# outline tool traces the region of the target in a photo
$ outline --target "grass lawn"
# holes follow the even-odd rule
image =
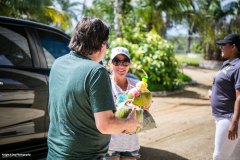
[[[178,60],[181,65],[197,66],[199,66],[200,61],[203,59],[201,55],[195,54],[175,54],[176,59]]]

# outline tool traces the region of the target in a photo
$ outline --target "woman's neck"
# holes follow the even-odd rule
[[[127,90],[128,82],[126,77],[119,77],[117,78],[113,76],[114,77],[112,77],[115,83],[124,91],[126,91]]]
[[[238,58],[240,53],[239,53],[237,49],[233,51],[233,52],[228,59],[230,60],[228,61],[231,61],[236,58]]]
[[[240,57],[237,55],[235,55],[229,58],[229,62],[230,62],[236,58]]]

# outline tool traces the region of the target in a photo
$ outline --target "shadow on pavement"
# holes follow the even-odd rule
[[[191,98],[196,99],[209,100],[209,98],[205,96],[209,93],[206,90],[206,95],[201,95],[197,92],[196,91],[192,91],[185,89],[184,88],[183,92],[178,93],[167,96],[170,97],[187,98]],[[211,86],[207,85],[199,84],[195,85],[193,85],[190,87],[195,88],[199,88],[208,90],[211,89]]]
[[[145,147],[141,146],[140,151],[141,156],[140,160],[189,160],[185,158],[178,155],[177,154],[162,150],[158,149]]]
[[[208,98],[205,98],[207,97],[201,95],[198,93],[194,91],[192,91],[184,90],[183,93],[180,93],[168,96],[169,97],[185,98],[190,98],[197,99],[208,100]],[[207,92],[206,93],[207,95]]]

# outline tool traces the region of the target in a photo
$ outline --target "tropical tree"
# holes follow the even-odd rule
[[[208,1],[201,0],[201,3],[197,3],[199,8],[195,13],[197,17],[195,20],[196,23],[198,27],[199,33],[201,37],[201,43],[204,49],[205,57],[205,59],[219,59],[219,54],[217,54],[215,44],[214,46],[214,42],[216,38],[215,30],[218,25],[220,20],[223,15],[221,10],[221,6],[219,1],[217,0],[206,0]]]
[[[120,20],[121,12],[121,8],[119,0],[115,0],[114,3],[114,29],[116,33],[116,37],[121,37],[122,34],[121,29]]]
[[[233,4],[226,9],[224,11],[221,5],[221,1],[217,0],[196,0],[192,1],[190,10],[189,10],[185,20],[187,23],[189,30],[189,37],[190,37],[192,33],[198,33],[200,37],[200,44],[202,47],[205,54],[205,59],[214,60],[221,60],[221,55],[218,47],[214,44],[215,40],[221,37],[221,38],[228,33],[235,32],[240,29],[234,24],[237,23],[239,24],[238,18],[239,16],[239,2],[233,2]]]
[[[0,10],[0,15],[8,16],[13,17],[25,18],[27,17],[32,18],[32,13],[38,9],[38,8],[42,9],[42,8],[47,6],[51,6],[52,4],[51,0],[40,0],[42,1],[36,0],[30,0],[32,1],[24,0],[0,0],[0,5],[1,9]]]
[[[92,6],[86,8],[83,13],[85,16],[96,17],[97,17],[109,23],[110,24],[114,24],[114,13],[113,15],[114,11],[113,7],[114,3],[114,0],[93,0]]]
[[[181,14],[185,11],[190,7],[189,1],[187,0],[177,0],[173,1],[165,0],[136,0],[134,5],[135,7],[134,13],[137,17],[135,18],[139,21],[146,23],[149,31],[153,28],[157,29],[156,30],[161,36],[166,37],[166,33],[167,29],[171,27],[174,21],[178,22],[184,18],[184,14]]]
[[[59,8],[60,12],[66,17],[67,23],[60,23],[60,27],[61,26],[65,29],[67,33],[71,33],[73,29],[72,23],[73,21],[77,21],[79,16],[82,16],[82,14],[86,6],[86,0],[85,0],[82,2],[72,2],[68,0],[54,0],[55,3],[59,4],[60,7]]]
[[[0,0],[0,15],[3,16],[7,16],[17,18],[26,19],[34,21],[36,21],[51,25],[59,28],[65,30],[69,27],[70,27],[70,21],[71,19],[69,15],[65,12],[63,12],[54,7],[53,2],[50,0],[40,0],[42,1],[36,0],[30,0],[32,1],[26,0]]]
[[[234,1],[233,1],[227,5],[222,7],[223,16],[221,18],[221,24],[218,25],[218,32],[226,34],[227,33],[235,32],[234,33],[240,32],[239,31],[240,21],[240,0],[236,0]]]
[[[83,10],[85,9],[86,1],[87,0],[85,0],[82,2],[72,2],[68,0],[56,0],[56,1],[60,6],[61,10],[69,14],[71,17],[72,18],[76,20],[77,20],[79,15],[82,15]],[[80,8],[81,5],[81,10]]]

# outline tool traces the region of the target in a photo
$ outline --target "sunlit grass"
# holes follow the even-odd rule
[[[197,66],[199,66],[200,61],[203,59],[201,55],[181,54],[175,54],[176,59],[178,60],[181,65]]]

